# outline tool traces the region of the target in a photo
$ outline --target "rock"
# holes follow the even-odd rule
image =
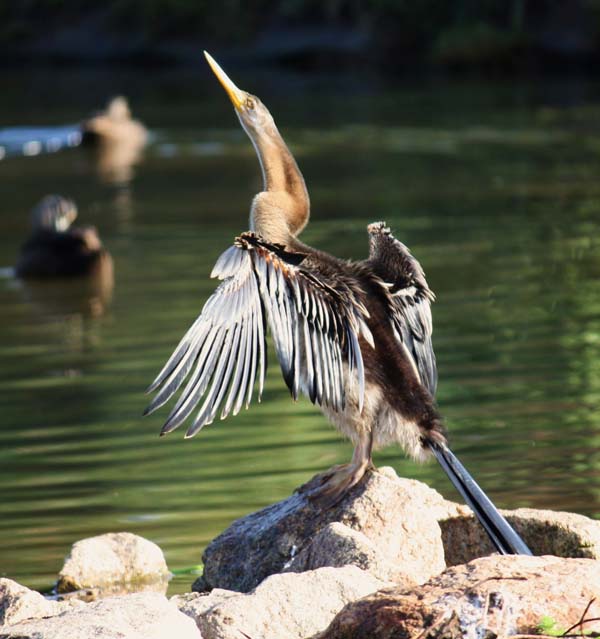
[[[164,593],[166,590],[169,572],[162,552],[156,544],[131,533],[110,533],[82,540],[75,543],[60,572],[57,586],[58,592],[67,592],[77,590],[93,589],[102,595],[145,590],[151,590]]]
[[[193,620],[182,613],[162,595],[155,593],[139,593],[118,597],[108,598],[94,603],[82,604],[80,608],[47,618],[36,619],[0,627],[0,639],[97,639],[172,639],[203,639]]]
[[[247,592],[269,575],[284,571],[299,572],[326,566],[356,565],[378,578],[403,584],[422,583],[439,573],[448,565],[457,565],[496,552],[487,535],[468,507],[445,500],[435,491],[418,481],[398,478],[392,469],[385,468],[367,474],[364,481],[350,491],[343,501],[333,509],[323,510],[307,497],[320,480],[319,475],[300,488],[289,498],[237,520],[208,546],[204,554],[204,574],[193,586],[193,590],[201,592],[215,587]],[[530,509],[502,511],[535,555],[550,554],[565,557],[600,558],[600,522],[579,515]]]
[[[244,594],[224,589],[216,588],[209,592],[200,593],[192,592],[173,596],[170,601],[175,604],[180,611],[196,620],[201,617],[208,611],[227,599],[234,597],[246,596]]]
[[[53,614],[55,609],[54,603],[44,598],[40,593],[31,590],[9,579],[0,578],[0,625],[5,624],[16,623],[28,618],[46,616]]]
[[[308,543],[284,568],[284,572],[301,572],[327,566],[341,567],[348,565],[356,565],[382,581],[387,581],[402,585],[407,588],[416,585],[415,581],[403,571],[402,567],[392,562],[388,561],[366,535],[339,522],[333,522],[318,532]]]
[[[412,591],[400,588],[387,588],[346,606],[317,639],[408,639],[420,637],[431,639],[461,639],[465,637],[505,637],[518,634],[539,634],[539,624],[545,619],[560,634],[579,621],[591,600],[596,599],[586,612],[585,619],[600,618],[600,561],[589,559],[568,559],[555,557],[503,556],[479,558],[467,564],[453,567]],[[596,621],[582,625],[584,631],[600,630],[600,622]]]
[[[531,549],[534,555],[553,555],[561,557],[600,559],[600,522],[581,515],[565,512],[521,508],[516,510],[502,512]],[[494,549],[489,539],[469,509],[465,507],[458,507],[458,514],[440,520],[447,565],[451,566],[468,562],[475,558],[491,554]]]
[[[339,566],[342,561],[372,570],[376,576],[409,575],[416,583],[422,583],[445,568],[443,547],[438,519],[450,517],[460,512],[455,504],[446,501],[436,492],[418,481],[399,478],[390,467],[367,473],[364,481],[350,491],[336,507],[324,511],[307,497],[320,480],[319,475],[300,488],[291,497],[237,520],[208,546],[203,555],[204,575],[192,586],[197,592],[217,587],[246,593],[268,576],[288,568],[294,570],[325,566]],[[323,553],[316,553],[314,537],[321,532],[337,550],[329,559]],[[331,523],[342,523],[345,528],[336,527],[325,530]],[[299,562],[296,567],[294,559],[297,555]],[[390,568],[382,568],[388,562]]]
[[[204,639],[241,639],[246,636],[255,639],[303,639],[323,630],[344,605],[382,587],[384,583],[353,565],[340,568],[327,567],[301,573],[291,573],[271,575],[249,594],[243,594],[222,590],[214,590],[209,594],[196,593],[192,595],[176,596],[171,600],[186,614],[194,618]]]
[[[44,617],[60,614],[66,610],[84,606],[79,600],[61,601],[55,601],[46,598],[36,591],[31,590],[16,582],[5,578],[0,578],[0,627],[4,624],[14,624],[26,619]]]

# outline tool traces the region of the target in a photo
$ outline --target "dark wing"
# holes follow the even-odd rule
[[[268,321],[284,378],[295,399],[302,389],[314,403],[340,410],[344,407],[347,376],[356,372],[361,406],[364,393],[364,369],[358,339],[361,335],[372,344],[372,338],[365,322],[368,312],[343,284],[325,282],[323,278],[302,267],[303,254],[286,252],[283,247],[267,243],[250,232],[237,239],[235,245],[226,250],[217,261],[211,275],[224,281],[206,303],[199,317],[185,335],[164,367],[148,390],[160,389],[145,413],[151,412],[169,400],[188,378],[187,384],[167,419],[161,433],[169,432],[181,424],[204,397],[197,416],[187,432],[188,437],[213,421],[219,410],[221,419],[249,404],[258,369],[260,400],[266,367],[265,327]]]
[[[395,238],[383,221],[369,225],[370,254],[368,262],[376,274],[383,282],[387,290],[393,328],[397,338],[406,349],[414,364],[421,381],[431,394],[435,395],[437,380],[436,362],[431,340],[432,324],[430,304],[434,299],[434,294],[429,288],[422,268],[406,246]]]

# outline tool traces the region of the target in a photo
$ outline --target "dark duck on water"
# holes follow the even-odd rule
[[[431,340],[432,329],[430,303],[434,299],[420,264],[381,221],[368,226],[370,250],[367,260],[350,263],[303,244],[297,237],[309,219],[309,199],[303,176],[266,107],[259,99],[237,88],[210,55],[205,54],[210,66],[229,95],[242,126],[255,146],[262,170],[265,189],[254,197],[250,213],[250,231],[240,235],[218,260],[211,274],[222,281],[149,389],[158,392],[146,412],[150,413],[168,401],[187,379],[187,383],[162,428],[162,435],[176,429],[203,402],[185,437],[193,436],[204,426],[248,406],[257,380],[259,398],[262,392],[266,365],[265,334],[269,326],[284,379],[295,399],[302,392],[323,411],[335,427],[354,442],[352,462],[332,469],[314,496],[324,507],[335,505],[372,465],[372,450],[397,442],[416,460],[434,456],[480,520],[500,553],[532,554],[524,543],[494,506],[448,447],[446,430],[434,400],[437,376]]]
[[[32,209],[32,233],[22,247],[15,270],[17,276],[26,279],[39,279],[88,276],[94,273],[109,262],[112,266],[112,259],[104,247],[95,228],[90,226],[75,227],[71,226],[77,215],[77,207],[73,201],[57,195],[47,195]]]

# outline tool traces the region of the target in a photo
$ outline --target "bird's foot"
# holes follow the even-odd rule
[[[311,483],[317,484],[316,486],[308,495],[309,499],[323,509],[327,509],[335,507],[342,500],[349,490],[359,483],[369,468],[374,468],[373,464],[369,461],[358,463],[353,462],[336,466],[316,476]]]

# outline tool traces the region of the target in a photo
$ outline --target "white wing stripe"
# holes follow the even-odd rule
[[[236,366],[228,397],[222,414],[223,418],[229,414],[234,409],[233,415],[237,414],[234,408],[239,389],[241,377],[244,366],[244,362],[243,358],[245,351],[245,345],[244,341],[246,330],[245,325],[240,325],[238,328],[238,344],[235,352],[236,358]]]
[[[220,415],[221,420],[226,418],[230,412],[235,390],[235,375],[233,371],[234,366],[238,365],[239,361],[240,336],[241,332],[241,325],[237,324],[233,329],[233,334],[232,343],[230,351],[228,367],[226,375],[226,379],[230,382],[229,387],[229,392],[227,398]],[[225,384],[223,389],[227,390],[227,386]],[[234,377],[232,380],[232,373]]]
[[[246,399],[246,407],[247,409],[251,401],[254,384],[255,383],[257,366],[258,362],[257,351],[259,347],[258,340],[257,313],[253,312],[251,317],[252,325],[251,337],[252,339],[251,358],[251,362],[249,371],[250,377],[248,385],[248,389]]]
[[[311,340],[311,349],[315,372],[315,395],[319,404],[323,403],[324,388],[322,363],[323,355],[320,349],[319,341],[317,337],[317,332],[314,327],[310,330]]]
[[[300,321],[302,325],[302,346],[303,352],[306,362],[306,374],[307,391],[310,399],[314,402],[315,400],[314,375],[314,370],[310,340],[308,323],[305,317],[301,316]],[[296,371],[298,375],[301,371]]]
[[[233,413],[236,414],[240,411],[243,405],[248,383],[248,374],[250,365],[251,357],[252,340],[248,325],[244,324],[244,338],[242,344],[243,348],[245,346],[243,359],[244,363],[237,400],[235,404]]]
[[[213,420],[218,406],[218,399],[222,385],[223,377],[228,359],[227,357],[223,357],[223,353],[227,351],[227,348],[231,341],[231,333],[229,330],[226,334],[218,353],[217,366],[212,377],[212,382],[210,390],[206,396],[201,408],[191,427],[187,430],[186,437],[191,437],[206,424],[210,424]]]
[[[223,281],[204,305],[201,315],[187,332],[151,386],[152,391],[161,387],[147,412],[154,410],[171,398],[188,378],[185,386],[167,419],[162,432],[166,433],[180,425],[201,401],[197,414],[185,437],[191,437],[220,413],[220,419],[237,413],[251,402],[255,383],[258,382],[258,398],[262,395],[266,371],[265,324],[269,324],[274,339],[275,349],[286,381],[295,399],[301,387],[314,403],[326,405],[338,411],[344,407],[346,378],[345,360],[358,381],[359,401],[362,408],[364,393],[364,366],[358,338],[361,334],[371,344],[372,337],[366,322],[368,313],[349,288],[341,282],[339,290],[320,280],[318,273],[307,271],[279,256],[278,248],[265,244],[255,236],[244,235],[218,258],[211,274]]]
[[[217,335],[218,330],[214,329],[209,335],[213,340],[207,339],[203,347],[198,356],[196,368],[192,377],[189,381],[177,402],[168,416],[165,424],[163,428],[163,432],[169,432],[173,430],[183,422],[193,410],[197,402],[206,388],[207,380],[203,387],[202,383],[203,375],[206,377],[206,370],[214,359],[216,353],[216,349],[211,350]]]

